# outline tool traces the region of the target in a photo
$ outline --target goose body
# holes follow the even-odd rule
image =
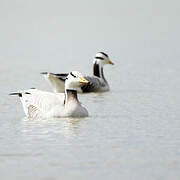
[[[103,67],[106,64],[114,64],[110,60],[108,55],[102,52],[98,53],[97,53],[94,59],[93,64],[93,76],[83,76],[90,82],[87,84],[82,84],[79,88],[78,86],[77,90],[79,93],[94,92],[102,92],[109,91],[109,85],[107,81],[104,76]],[[65,84],[65,80],[68,74],[67,73],[59,74],[52,73],[48,72],[44,72],[40,74],[43,74],[46,80],[50,83],[52,87],[54,92],[64,92]]]
[[[82,83],[88,83],[88,81],[84,79],[80,73],[76,72],[73,72],[67,76],[67,79],[65,83],[65,93],[54,93],[43,91],[36,89],[30,89],[26,90],[16,93],[12,93],[9,95],[17,95],[19,96],[23,106],[24,111],[27,117],[31,118],[44,117],[42,118],[59,117],[81,117],[88,116],[88,112],[85,107],[83,107],[79,101],[77,96],[77,92],[76,88]]]

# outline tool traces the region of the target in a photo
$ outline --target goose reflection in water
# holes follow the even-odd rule
[[[25,136],[29,136],[29,138],[33,138],[35,136],[39,139],[49,138],[49,140],[55,140],[56,136],[62,135],[67,138],[72,138],[78,136],[80,129],[86,121],[86,118],[57,118],[39,119],[30,119],[25,117],[25,118],[22,119],[22,124],[21,131]]]

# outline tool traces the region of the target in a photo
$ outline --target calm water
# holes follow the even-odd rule
[[[48,62],[42,66],[42,61],[39,62],[39,67],[34,67],[35,62],[30,62],[16,61],[12,72],[7,73],[5,67],[10,66],[10,62],[4,63],[8,66],[1,67],[2,74],[0,80],[2,85],[0,106],[1,110],[0,117],[1,121],[0,136],[0,169],[3,179],[48,179],[144,179],[148,180],[155,179],[180,179],[180,125],[179,121],[180,113],[179,109],[180,101],[180,96],[179,92],[180,88],[179,81],[180,72],[178,68],[179,61],[173,64],[169,61],[159,61],[157,66],[157,61],[120,61],[114,61],[117,65],[105,67],[106,76],[110,84],[111,88],[110,92],[95,94],[79,95],[80,100],[88,109],[90,116],[86,118],[78,119],[65,118],[55,119],[43,119],[31,120],[24,118],[24,114],[19,100],[15,97],[9,97],[7,93],[23,88],[35,86],[40,89],[50,90],[48,85],[39,73],[43,70],[48,70],[49,66]],[[75,62],[84,66],[84,72],[91,73],[91,60],[87,65],[80,60]],[[32,64],[26,73],[27,63]],[[68,63],[63,69],[69,69]],[[17,70],[21,65],[22,71]],[[62,63],[57,61],[56,64],[60,65]]]

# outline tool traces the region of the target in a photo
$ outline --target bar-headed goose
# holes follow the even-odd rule
[[[65,93],[55,93],[47,92],[36,89],[31,89],[25,90],[21,92],[16,93],[12,93],[9,95],[17,95],[19,96],[23,106],[24,111],[27,117],[31,118],[40,117],[46,118],[55,117],[81,117],[88,116],[88,112],[81,104],[78,99],[77,94],[77,88],[82,84],[87,84],[88,82],[82,75],[82,74],[76,71],[72,71],[74,72],[69,73],[65,81]]]
[[[77,91],[81,93],[88,92],[100,92],[109,91],[109,86],[107,81],[104,76],[103,67],[105,64],[109,64],[113,65],[114,63],[110,60],[108,55],[103,52],[98,52],[100,53],[97,53],[93,61],[93,76],[83,76],[90,82],[87,84],[82,84],[78,89],[77,87]],[[58,74],[47,72],[43,72],[40,74],[43,74],[46,80],[50,82],[50,83],[53,88],[54,92],[64,92],[64,88],[65,80],[68,74],[64,73],[65,74]]]

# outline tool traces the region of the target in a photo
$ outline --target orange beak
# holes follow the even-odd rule
[[[80,81],[79,82],[83,84],[87,84],[89,81],[88,82],[85,78],[81,77],[80,76]]]
[[[114,63],[113,62],[109,60],[108,64],[114,65]]]

